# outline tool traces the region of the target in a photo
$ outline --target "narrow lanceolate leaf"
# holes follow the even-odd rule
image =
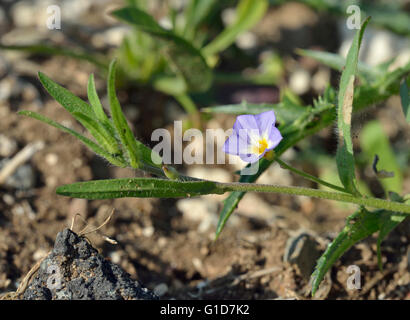
[[[91,74],[88,81],[87,92],[88,97],[89,101],[98,120],[102,122],[108,122],[108,118],[103,109],[103,107],[98,96],[97,92],[95,87],[94,76],[95,75]]]
[[[62,125],[46,117],[34,112],[30,111],[21,111],[17,114],[25,115],[43,122],[70,134],[77,138],[82,142],[89,148],[97,154],[104,158],[114,165],[121,167],[126,167],[127,165],[123,158],[120,156],[115,156],[111,154],[102,148],[91,140],[87,138],[73,130]]]
[[[410,123],[410,95],[408,86],[406,82],[406,79],[404,79],[401,84],[400,87],[400,93],[401,101],[403,112],[405,116],[407,122]]]
[[[97,120],[86,115],[78,112],[74,112],[73,114],[76,118],[90,133],[95,139],[102,147],[104,149],[108,152],[114,155],[122,154],[119,148],[118,143],[114,136],[112,136],[108,130]]]
[[[406,218],[407,215],[385,210],[379,210],[372,212],[367,211],[366,209],[362,208],[348,218],[345,227],[327,248],[318,261],[314,272],[312,275],[312,296],[314,296],[318,288],[326,273],[337,260],[351,247],[358,242],[366,238],[379,230],[380,243],[383,238],[401,222]]]
[[[185,79],[189,90],[194,91],[202,91],[206,90],[210,87],[212,80],[212,73],[200,51],[184,39],[170,31],[166,30],[156,23],[152,17],[145,12],[133,7],[126,7],[112,12],[113,16],[123,21],[132,25],[142,31],[151,35],[157,42],[171,63],[176,69],[179,74]]]
[[[225,49],[235,41],[237,37],[240,33],[249,29],[255,25],[262,18],[268,7],[268,0],[241,0],[238,5],[236,11],[236,18],[234,23],[230,25],[211,42],[205,47],[204,47],[202,51],[205,56],[210,56],[215,54]]]
[[[340,179],[345,188],[354,195],[360,195],[360,194],[356,187],[355,166],[353,151],[353,145],[351,135],[351,118],[353,109],[354,83],[357,66],[359,50],[363,34],[369,19],[368,17],[363,24],[360,30],[357,31],[350,49],[347,56],[346,65],[341,77],[338,98],[337,112],[338,122],[338,144],[339,142],[336,158],[339,176]]]
[[[211,181],[183,181],[148,178],[125,178],[123,179],[115,179],[81,182],[62,186],[56,189],[57,194],[78,198],[95,199],[108,199],[126,197],[152,197],[169,198],[188,197],[209,194],[219,194],[223,193],[221,189],[217,188],[216,183]]]
[[[344,66],[346,65],[346,60],[340,55],[328,52],[319,51],[304,49],[297,49],[295,52],[303,56],[306,56],[314,59],[325,65],[326,65],[336,70],[342,71]],[[359,76],[370,80],[376,78],[383,73],[377,68],[368,65],[359,61],[358,60],[357,68],[357,72]]]
[[[113,60],[110,65],[109,69],[108,82],[107,84],[108,94],[112,119],[118,135],[119,136],[127,154],[130,165],[134,168],[144,169],[144,167],[149,166],[158,168],[159,172],[162,172],[159,162],[161,163],[159,155],[154,154],[154,156],[157,160],[155,164],[152,160],[153,151],[140,142],[135,139],[123,113],[115,91],[115,60]]]
[[[68,111],[72,114],[76,112],[82,113],[92,117],[93,115],[93,111],[89,105],[84,101],[75,95],[52,80],[43,73],[39,72],[38,75],[41,82],[44,87],[51,96],[58,102]]]
[[[110,65],[109,70],[107,85],[108,94],[110,106],[111,116],[118,135],[120,138],[122,143],[126,150],[127,156],[131,166],[134,168],[141,168],[141,156],[138,151],[137,142],[133,135],[132,131],[129,127],[126,119],[122,112],[120,104],[116,95],[115,88],[115,60],[113,60]]]
[[[116,132],[115,128],[113,124],[107,116],[104,110],[97,93],[95,86],[94,77],[92,73],[89,78],[87,89],[87,93],[89,101],[96,116],[96,117],[104,127],[107,131],[108,130],[112,137],[116,137]]]

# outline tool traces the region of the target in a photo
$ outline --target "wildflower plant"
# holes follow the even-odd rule
[[[220,234],[227,221],[246,192],[259,192],[298,195],[350,203],[358,205],[358,210],[348,218],[345,227],[328,247],[319,260],[312,276],[312,294],[314,295],[327,271],[352,245],[378,231],[378,258],[381,267],[380,244],[387,234],[410,214],[410,196],[388,191],[389,200],[362,195],[355,172],[355,162],[351,134],[351,120],[353,112],[363,109],[374,103],[382,101],[389,97],[400,93],[404,111],[408,116],[409,105],[408,81],[406,77],[410,70],[410,64],[391,72],[384,68],[372,70],[358,63],[358,55],[363,33],[370,19],[366,19],[356,34],[346,59],[334,55],[305,51],[301,53],[312,56],[325,63],[329,62],[338,69],[343,70],[338,93],[331,86],[310,106],[300,106],[286,96],[276,105],[254,105],[245,103],[207,108],[202,111],[209,113],[226,113],[238,115],[232,134],[224,144],[225,153],[237,155],[251,164],[258,163],[258,171],[251,175],[241,175],[238,183],[223,183],[184,176],[171,166],[161,164],[161,157],[134,137],[121,110],[115,91],[115,61],[110,62],[107,85],[110,108],[110,118],[105,114],[95,88],[93,76],[88,80],[88,103],[75,96],[43,74],[39,73],[40,81],[49,93],[86,128],[94,139],[90,139],[39,114],[29,111],[20,111],[20,114],[35,118],[75,136],[89,148],[115,166],[140,169],[157,177],[113,179],[82,182],[57,187],[57,194],[76,198],[97,199],[106,199],[126,197],[148,197],[171,198],[230,193],[224,202],[216,232],[216,239]],[[336,158],[341,187],[294,168],[280,159],[281,154],[300,141],[333,124],[336,120],[338,132],[338,147]],[[258,178],[273,162],[278,162],[281,167],[316,183],[332,189],[332,191],[292,186],[268,185],[254,183]],[[152,27],[152,32],[168,41],[175,41],[170,35]],[[122,12],[123,18],[129,17],[130,13]],[[363,80],[356,86],[355,78]],[[216,52],[212,46],[207,51]],[[214,44],[217,48],[223,44]]]

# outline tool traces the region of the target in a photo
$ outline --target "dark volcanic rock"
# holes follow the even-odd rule
[[[65,229],[57,235],[53,249],[49,256],[42,262],[36,275],[24,293],[23,299],[29,300],[34,299],[43,299],[48,300],[52,299],[61,300],[83,299],[84,300],[105,299],[111,300],[134,299],[147,299],[149,300],[158,299],[157,296],[141,286],[138,282],[131,279],[129,274],[124,271],[118,266],[109,261],[105,260],[85,239],[78,236],[69,229]]]

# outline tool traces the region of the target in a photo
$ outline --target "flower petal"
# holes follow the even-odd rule
[[[263,136],[268,137],[272,128],[275,124],[276,119],[275,114],[273,110],[271,110],[255,115],[255,119],[257,123],[258,127],[260,131],[260,135]]]
[[[238,115],[234,125],[233,128],[236,131],[242,129],[259,129],[258,124],[254,115]]]
[[[239,142],[239,138],[236,132],[234,131],[228,138],[225,142],[223,146],[223,152],[226,153],[235,155],[239,155],[239,146],[238,148]]]
[[[271,129],[270,136],[269,134],[268,141],[268,146],[265,151],[269,151],[276,147],[280,142],[283,138],[280,132],[277,128],[273,126]]]
[[[244,144],[247,140],[247,144],[249,144],[256,145],[258,142],[260,138],[260,131],[258,125],[258,124],[254,115],[239,115],[237,118],[232,130],[236,131],[239,136],[240,140],[244,140],[243,142]]]
[[[241,159],[242,160],[249,163],[253,163],[259,160],[263,155],[249,154],[244,154],[240,153],[239,156]]]

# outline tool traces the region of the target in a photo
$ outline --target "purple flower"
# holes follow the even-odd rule
[[[257,115],[239,115],[233,127],[233,133],[225,142],[223,149],[224,152],[229,154],[238,155],[244,161],[251,163],[255,162],[265,155],[269,151],[276,147],[283,138],[280,132],[275,126],[275,122],[276,118],[273,110],[261,113]]]

